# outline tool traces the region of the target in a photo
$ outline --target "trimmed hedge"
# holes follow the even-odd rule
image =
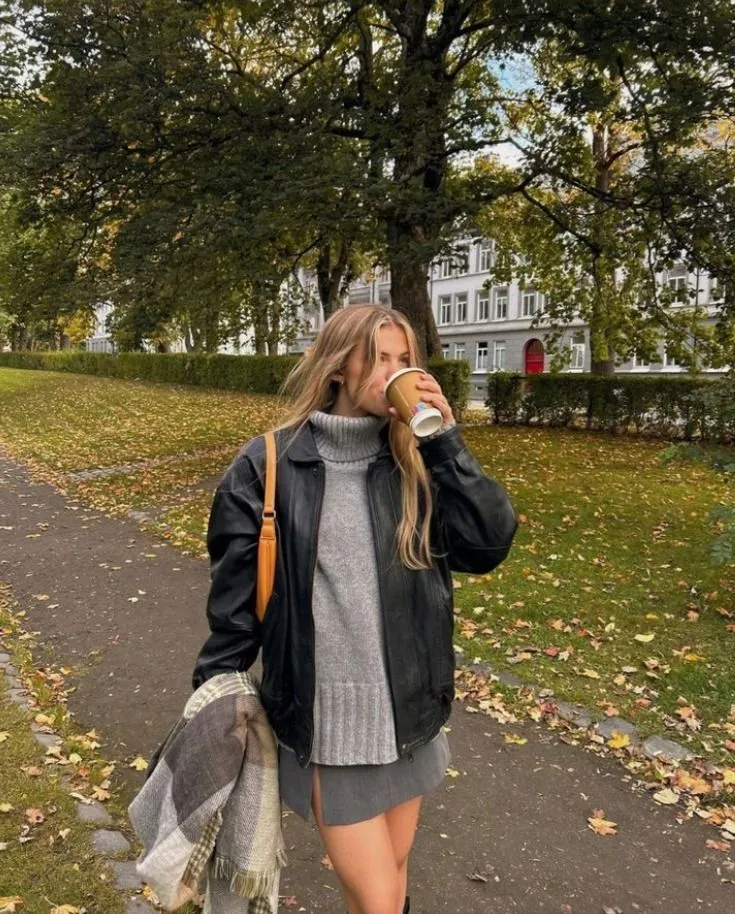
[[[733,380],[679,377],[563,375],[541,374],[525,376],[513,373],[494,373],[489,376],[486,401],[492,421],[501,424],[540,424],[556,427],[580,426],[617,433],[628,432],[653,434],[669,438],[699,439],[726,442],[735,441],[735,411],[733,404]]]
[[[81,373],[126,379],[237,390],[250,393],[278,394],[289,373],[300,359],[300,355],[259,356],[253,355],[244,356],[217,354],[185,353],[97,353],[77,350],[58,352],[0,352],[0,367]],[[468,403],[470,370],[467,362],[432,359],[429,364],[428,369],[438,380],[457,417],[461,417]]]

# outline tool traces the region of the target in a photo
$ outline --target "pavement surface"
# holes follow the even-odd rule
[[[481,714],[470,714],[457,702],[450,722],[453,765],[460,773],[427,798],[411,864],[410,887],[413,914],[536,914],[684,914],[735,911],[735,868],[732,857],[707,848],[705,842],[719,834],[696,818],[679,825],[673,809],[658,806],[647,793],[635,790],[621,765],[560,741],[556,733],[533,723],[503,726]],[[9,584],[16,602],[27,612],[25,623],[54,662],[72,668],[70,709],[83,729],[96,728],[104,742],[102,753],[109,760],[149,754],[178,717],[189,694],[193,662],[207,632],[204,608],[209,581],[207,563],[186,557],[129,522],[116,521],[63,498],[53,487],[33,482],[23,468],[0,452],[0,581]],[[320,863],[324,855],[314,828],[287,813],[284,822],[290,862],[282,881],[284,911],[342,914],[344,908],[335,876]],[[586,825],[595,808],[619,825],[617,836],[598,837]],[[122,764],[123,788],[130,797],[143,778]],[[504,731],[523,734],[529,741],[523,746],[505,744]]]

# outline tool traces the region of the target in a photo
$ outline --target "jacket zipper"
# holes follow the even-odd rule
[[[315,642],[315,629],[312,606],[313,594],[313,586],[318,550],[318,535],[323,503],[324,489],[324,466],[322,462],[313,467],[312,472],[317,478],[318,488],[312,535],[313,550],[309,582],[309,614],[311,629],[312,645],[312,669],[313,673],[312,690],[312,700],[311,704],[312,714],[309,750],[307,762],[307,767],[312,762],[314,737],[314,720],[316,673]]]
[[[390,656],[388,648],[387,627],[387,618],[384,594],[384,586],[381,571],[381,557],[379,552],[378,527],[373,496],[373,481],[376,470],[376,462],[368,468],[368,498],[370,506],[373,535],[373,544],[377,566],[381,608],[381,613],[383,621],[383,638],[390,695],[393,712],[394,728],[396,740],[396,747],[401,758],[405,747],[401,746],[398,728],[398,720],[392,673]]]

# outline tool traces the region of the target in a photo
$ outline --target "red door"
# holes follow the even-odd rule
[[[543,372],[544,368],[544,348],[542,343],[538,338],[530,341],[526,346],[525,353],[525,373],[529,375]]]

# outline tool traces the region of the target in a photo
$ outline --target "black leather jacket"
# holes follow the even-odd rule
[[[296,433],[278,431],[277,519],[278,555],[274,592],[262,627],[254,612],[257,549],[263,502],[264,438],[252,439],[232,462],[216,492],[209,521],[208,537],[212,582],[206,610],[211,632],[197,659],[193,679],[194,688],[217,673],[247,670],[263,646],[261,699],[277,738],[295,751],[299,764],[305,767],[311,758],[315,683],[314,636],[311,602],[325,474],[309,423]],[[487,477],[455,427],[419,446],[433,485],[432,544],[437,556],[431,569],[410,571],[398,559],[394,542],[401,506],[401,479],[385,436],[383,449],[368,469],[368,488],[379,579],[387,661],[399,754],[402,758],[434,737],[448,717],[454,693],[453,598],[451,571],[483,574],[494,568],[507,556],[517,525],[515,513],[501,485]]]

